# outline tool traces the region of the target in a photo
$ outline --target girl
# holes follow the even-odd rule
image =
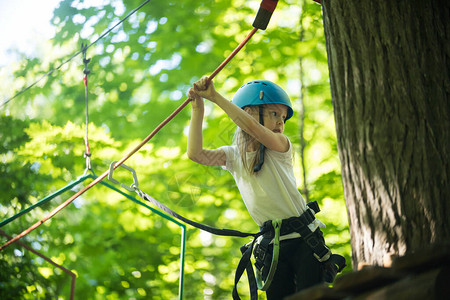
[[[285,91],[271,81],[257,80],[244,84],[236,93],[231,102],[226,99],[216,91],[212,82],[208,83],[207,77],[202,77],[189,91],[189,96],[192,100],[192,113],[188,141],[187,153],[189,158],[198,163],[209,166],[221,166],[232,174],[246,206],[253,220],[262,228],[272,220],[302,216],[308,209],[296,186],[292,162],[292,145],[287,136],[283,134],[286,121],[292,117],[293,112],[289,98]],[[281,224],[281,237],[278,264],[267,292],[267,299],[279,299],[316,284],[323,282],[323,265],[314,256],[311,246],[296,232],[284,230]],[[220,107],[238,127],[237,128],[233,145],[221,147],[217,149],[204,149],[202,139],[202,126],[204,114],[204,103],[202,98],[206,98]],[[326,227],[318,220],[313,217],[307,224],[308,230],[323,241],[319,227]]]

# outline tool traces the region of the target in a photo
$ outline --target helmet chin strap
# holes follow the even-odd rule
[[[259,161],[257,165],[255,165],[253,170],[255,173],[260,171],[264,162],[264,157],[265,147],[261,142],[260,145],[260,150],[259,148],[260,153],[259,157]],[[263,111],[263,105],[259,105],[259,118],[260,124],[264,126]],[[262,95],[260,95],[260,98],[262,98]],[[262,91],[261,92],[262,94]]]

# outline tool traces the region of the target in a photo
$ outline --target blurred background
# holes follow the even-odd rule
[[[86,132],[86,112],[82,54],[59,66],[81,49],[81,43],[90,44],[142,3],[138,1],[107,0],[85,1],[73,0],[11,1],[0,0],[0,7],[0,103],[0,189],[0,221],[7,219],[76,180],[86,172],[84,136]],[[87,50],[88,65],[89,139],[92,169],[87,173],[99,175],[106,171],[112,161],[120,159],[138,144],[185,100],[189,87],[202,76],[211,74],[228,55],[250,32],[260,1],[230,0],[197,0],[173,1],[151,1]],[[295,147],[294,161],[298,187],[306,201],[318,201],[322,211],[316,216],[328,225],[324,231],[327,244],[334,252],[346,256],[349,265],[351,252],[334,125],[321,7],[313,1],[280,1],[266,30],[257,32],[247,45],[214,79],[215,88],[229,99],[243,83],[257,78],[275,81],[289,93],[294,106],[294,117],[287,123],[286,132]],[[181,228],[110,188],[99,184],[89,190],[55,216],[20,240],[78,275],[74,297],[81,299],[178,299],[180,274]],[[146,145],[126,162],[136,173],[142,190],[185,217],[211,226],[257,232],[258,228],[248,214],[231,175],[220,168],[200,166],[186,157],[187,132],[190,118],[190,104]],[[183,296],[187,299],[230,299],[235,269],[241,255],[239,249],[248,239],[214,236],[187,225]],[[0,299],[69,299],[71,277],[16,243],[0,252]],[[221,110],[206,102],[204,141],[206,147],[214,148],[231,143],[235,127]],[[87,179],[43,205],[4,225],[0,229],[13,237],[34,224],[92,180]],[[121,171],[114,174],[119,181],[130,184],[133,178],[129,172]],[[239,294],[247,298],[248,285],[244,277],[239,286]],[[140,197],[115,186],[135,199]],[[9,239],[0,237],[2,245]]]

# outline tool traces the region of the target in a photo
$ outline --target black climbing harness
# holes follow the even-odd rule
[[[337,274],[343,270],[346,265],[344,256],[332,254],[330,249],[326,246],[322,237],[308,227],[315,219],[315,214],[320,211],[319,207],[316,201],[308,203],[306,211],[301,216],[284,219],[270,220],[265,222],[258,233],[250,233],[229,229],[221,229],[202,224],[188,219],[180,215],[139,189],[136,173],[133,169],[123,164],[119,165],[131,172],[133,176],[133,183],[129,186],[122,184],[113,178],[114,167],[117,162],[113,161],[110,165],[108,179],[112,182],[121,186],[131,192],[136,192],[141,198],[150,202],[168,214],[190,225],[213,234],[223,236],[247,237],[251,236],[254,238],[251,242],[241,247],[242,256],[236,270],[235,277],[235,283],[232,294],[234,300],[240,299],[237,290],[237,285],[245,269],[247,274],[250,290],[251,300],[257,300],[257,289],[265,291],[270,285],[278,263],[278,259],[280,240],[281,236],[296,232],[299,233],[306,243],[312,250],[316,259],[323,263],[324,269],[323,281],[332,283]],[[255,257],[256,277],[251,261],[252,253]],[[273,241],[273,249],[271,253],[269,250],[269,246]]]
[[[325,282],[332,283],[338,273],[342,271],[346,265],[344,256],[332,254],[330,249],[326,246],[322,237],[317,231],[313,231],[307,226],[315,220],[315,214],[320,211],[318,204],[314,201],[307,204],[308,208],[301,216],[280,220],[270,220],[265,222],[261,228],[262,235],[259,239],[245,245],[241,249],[243,256],[237,268],[235,276],[235,286],[233,292],[233,299],[240,299],[237,293],[236,286],[245,269],[246,270],[250,288],[251,300],[257,299],[257,292],[256,287],[253,283],[256,281],[257,285],[260,290],[267,290],[273,278],[274,270],[278,262],[279,246],[279,237],[285,235],[296,232],[299,233],[306,243],[311,249],[316,259],[322,263],[324,268],[323,279]],[[255,258],[256,277],[253,270],[250,259],[252,252]],[[269,246],[273,241],[273,249],[271,253]],[[261,282],[265,280],[264,286]]]

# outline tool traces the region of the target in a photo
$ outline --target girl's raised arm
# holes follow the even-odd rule
[[[191,101],[192,109],[192,113],[190,126],[189,130],[188,141],[187,154],[190,159],[198,163],[209,166],[224,166],[226,163],[226,156],[224,151],[220,149],[203,149],[203,139],[202,130],[204,111],[204,103],[202,98],[192,89],[189,92],[189,97],[193,100]]]

